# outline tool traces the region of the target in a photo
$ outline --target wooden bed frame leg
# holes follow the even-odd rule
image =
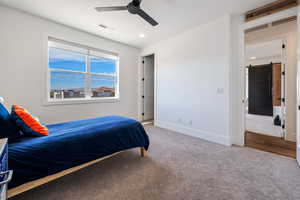
[[[145,148],[144,147],[140,147],[141,157],[145,157],[147,154],[147,152]]]

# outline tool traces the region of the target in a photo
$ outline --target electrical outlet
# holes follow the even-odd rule
[[[224,92],[224,88],[217,88],[217,94],[223,94]]]
[[[180,118],[178,118],[178,123],[182,123],[182,119]]]

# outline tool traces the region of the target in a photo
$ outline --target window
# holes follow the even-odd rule
[[[110,99],[117,99],[119,96],[118,85],[119,81],[118,76],[118,57],[112,54],[106,53],[102,51],[87,47],[83,47],[67,43],[49,39],[48,44],[48,63],[49,81],[48,102],[62,102],[70,100],[87,100]]]

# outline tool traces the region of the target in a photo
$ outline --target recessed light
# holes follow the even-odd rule
[[[254,56],[249,58],[252,60],[255,60],[257,58]]]
[[[146,35],[142,33],[140,34],[139,35],[140,38],[144,38],[145,36]]]

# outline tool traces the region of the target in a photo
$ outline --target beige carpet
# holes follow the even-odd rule
[[[115,157],[77,172],[13,198],[13,200],[108,200],[300,200],[300,170],[294,159],[284,157],[269,153],[247,148],[229,147],[211,143],[173,132],[148,126],[147,131],[151,140],[151,147],[149,156],[145,158],[139,157],[139,151],[135,150],[123,153]]]

